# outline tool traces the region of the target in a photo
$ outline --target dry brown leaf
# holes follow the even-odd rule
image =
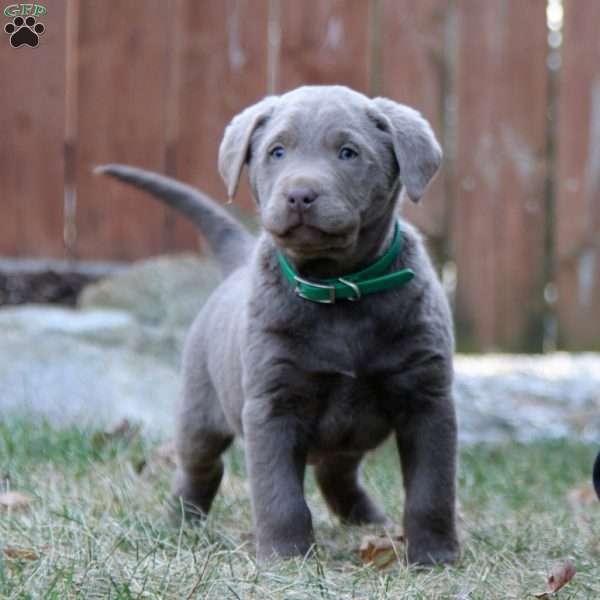
[[[362,562],[366,564],[371,564],[379,569],[383,569],[387,567],[397,560],[400,553],[397,546],[405,541],[401,532],[397,527],[391,532],[389,536],[381,536],[369,535],[363,537],[359,550],[359,555]]]
[[[550,598],[559,590],[568,583],[569,583],[576,573],[576,568],[574,562],[570,559],[564,559],[554,564],[547,581],[547,589],[543,592],[532,594],[537,598],[541,598],[543,599]]]
[[[28,548],[9,546],[3,547],[3,552],[6,558],[10,560],[20,560],[33,561],[37,560],[40,556],[34,549]]]
[[[23,494],[19,492],[13,491],[10,491],[0,494],[0,507],[11,509],[22,509],[27,508],[31,504],[32,500],[30,497]]]

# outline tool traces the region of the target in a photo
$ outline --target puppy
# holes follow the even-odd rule
[[[401,195],[418,202],[439,166],[442,152],[427,122],[415,110],[384,98],[370,98],[341,86],[302,87],[280,96],[270,96],[241,112],[227,127],[219,152],[219,168],[230,198],[234,198],[242,170],[246,166],[263,230],[255,240],[226,212],[196,190],[165,177],[118,164],[99,167],[99,171],[146,190],[189,217],[202,230],[226,277],[208,300],[193,324],[183,356],[184,390],[178,413],[177,447],[178,463],[173,492],[192,512],[208,513],[223,475],[222,454],[236,435],[244,435],[258,558],[304,555],[313,543],[312,518],[302,490],[306,463],[315,464],[317,482],[331,510],[347,523],[386,523],[385,515],[360,484],[359,469],[364,454],[380,445],[391,433],[396,437],[406,494],[404,525],[409,563],[427,564],[453,562],[458,552],[455,518],[456,425],[452,391],[453,326],[447,301],[416,230],[398,218]]]

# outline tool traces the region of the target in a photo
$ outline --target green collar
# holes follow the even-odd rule
[[[394,236],[390,248],[375,262],[366,268],[354,273],[335,278],[321,280],[317,283],[302,278],[297,274],[281,252],[277,252],[277,256],[282,273],[290,283],[294,285],[296,294],[300,297],[307,300],[320,303],[333,304],[336,300],[345,299],[356,301],[365,295],[396,288],[414,279],[414,272],[409,268],[385,274],[396,258],[402,246],[400,227],[396,222]]]

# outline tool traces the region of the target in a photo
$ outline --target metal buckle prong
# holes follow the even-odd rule
[[[298,296],[304,299],[318,303],[331,304],[335,303],[335,287],[331,285],[318,284],[311,281],[306,280],[302,278],[297,275],[295,275],[296,286],[295,291]],[[327,290],[329,294],[329,298],[322,300],[316,300],[312,298],[306,296],[302,293],[302,289],[300,287],[300,283],[314,287]]]
[[[356,301],[360,300],[362,295],[360,290],[358,286],[353,282],[340,277],[337,280],[351,288],[355,294],[355,295],[356,296],[347,298],[348,300],[352,301]]]

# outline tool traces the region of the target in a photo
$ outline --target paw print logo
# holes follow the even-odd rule
[[[41,23],[36,23],[36,19],[32,16],[28,16],[25,20],[20,16],[16,16],[11,23],[7,23],[4,28],[5,32],[10,35],[10,43],[12,47],[16,48],[23,45],[27,45],[31,47],[36,47],[39,42],[39,36],[43,34],[45,30],[45,26]]]

